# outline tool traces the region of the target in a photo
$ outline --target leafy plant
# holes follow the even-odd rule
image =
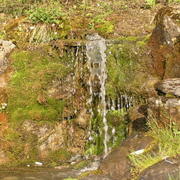
[[[64,15],[64,14],[61,9],[62,8],[56,7],[37,7],[37,8],[29,10],[30,11],[27,11],[28,16],[29,14],[29,18],[32,22],[37,23],[41,22],[45,23],[49,23],[60,24],[62,22]]]
[[[89,25],[90,28],[93,29],[94,29],[103,34],[110,33],[112,33],[114,30],[114,26],[113,22],[106,19],[106,16],[107,18],[108,14],[99,14],[101,15],[97,15],[94,17],[93,18],[90,24]]]

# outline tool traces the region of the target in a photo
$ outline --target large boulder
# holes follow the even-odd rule
[[[180,77],[180,53],[179,49],[180,43],[179,44],[180,34],[179,18],[180,10],[180,6],[176,6],[176,10],[175,8],[167,7],[167,6],[160,9],[155,17],[155,21],[156,25],[155,29],[153,31],[149,41],[150,53],[150,57],[152,57],[151,64],[151,72],[155,75],[161,78],[171,78]]]
[[[180,78],[169,78],[158,82],[158,83],[155,84],[155,89],[157,92],[157,93],[159,96],[149,98],[148,101],[150,109],[148,110],[152,111],[157,120],[160,125],[166,126],[173,123],[174,124],[176,124],[180,129]]]

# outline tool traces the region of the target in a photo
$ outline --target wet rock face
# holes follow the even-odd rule
[[[180,169],[180,156],[179,156],[175,158],[168,158],[146,169],[142,172],[139,178],[139,180],[169,180],[170,178],[175,179],[179,179],[180,177],[180,173],[179,175]]]
[[[115,180],[125,180],[130,179],[131,173],[130,175],[130,171],[131,165],[128,156],[132,151],[135,151],[143,149],[150,145],[153,140],[151,137],[139,135],[135,135],[135,136],[127,138],[121,145],[121,146],[117,148],[113,151],[103,160],[101,165],[100,166],[100,170],[102,170],[103,174],[107,175],[111,178]]]
[[[0,39],[0,74],[4,72],[5,72],[6,68],[7,70],[8,65],[8,61],[7,56],[15,47],[15,46],[12,42],[8,41],[5,41]]]
[[[169,78],[180,77],[180,63],[179,58],[180,60],[179,43],[180,33],[179,20],[178,22],[179,16],[179,8],[177,5],[177,9],[174,9],[170,7],[165,7],[159,10],[159,11],[155,17],[156,26],[150,38],[149,45],[150,49],[150,54],[152,58],[151,66],[152,66],[153,73],[161,78]]]
[[[180,97],[180,78],[172,78],[170,79],[166,79],[158,83],[156,86],[157,91],[159,91],[165,94],[171,94],[175,96]]]

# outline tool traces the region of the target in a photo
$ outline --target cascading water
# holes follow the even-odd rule
[[[93,34],[95,35],[90,35],[87,37],[88,41],[86,44],[86,53],[88,61],[89,73],[90,71],[89,86],[90,96],[89,103],[91,107],[92,116],[94,116],[95,117],[99,112],[102,116],[104,128],[104,142],[103,140],[104,146],[104,155],[106,156],[108,153],[108,145],[107,147],[109,137],[108,132],[108,128],[106,116],[107,111],[106,108],[106,101],[105,96],[106,98],[105,82],[107,77],[106,70],[106,56],[105,52],[106,50],[106,46],[105,39],[104,39],[100,36],[97,34]]]

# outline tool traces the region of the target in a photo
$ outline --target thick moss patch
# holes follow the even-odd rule
[[[62,100],[59,100],[55,98],[48,96],[47,89],[52,83],[52,81],[58,78],[60,79],[67,75],[70,71],[70,67],[66,66],[63,62],[62,58],[59,58],[59,56],[52,56],[48,55],[48,47],[38,50],[30,51],[20,51],[16,50],[11,56],[13,61],[12,65],[14,70],[14,72],[10,81],[8,89],[8,111],[11,122],[21,122],[25,120],[48,121],[56,121],[61,119],[64,105],[66,103]],[[41,101],[38,99],[42,99]]]

